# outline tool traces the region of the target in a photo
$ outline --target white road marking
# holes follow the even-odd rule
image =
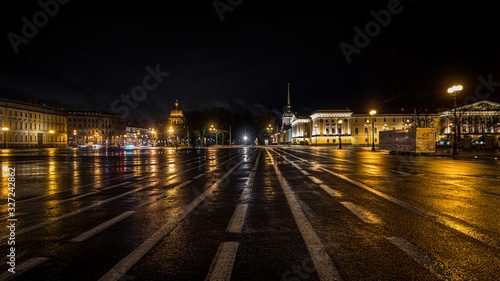
[[[203,176],[205,175],[203,173],[198,175],[194,177],[192,178],[194,179],[198,179],[202,177]]]
[[[295,196],[287,182],[279,170],[276,163],[273,159],[272,155],[266,150],[272,162],[274,169],[291,210],[297,225],[307,247],[320,280],[342,280],[336,268],[318,236],[315,232],[307,218],[303,212]]]
[[[343,205],[359,218],[365,222],[366,223],[375,224],[380,223],[380,221],[376,216],[356,205],[350,202],[339,202]]]
[[[240,161],[227,172],[212,185],[188,205],[169,222],[165,225],[133,251],[119,262],[103,276],[98,281],[117,281],[135,264],[157,244],[161,240],[175,228],[179,222],[183,220],[190,212],[206,199],[207,195],[213,192],[235,169],[241,165],[244,161]]]
[[[308,176],[311,174],[299,166],[296,163],[292,162],[288,161],[290,160],[286,160],[290,163],[297,169],[305,175]]]
[[[49,258],[42,257],[38,257],[36,258],[32,258],[22,263],[16,267],[15,272],[14,274],[8,271],[0,275],[0,280],[2,281],[11,279],[17,277],[22,274],[40,264],[48,260]]]
[[[83,212],[94,208],[113,201],[143,189],[147,188],[147,186],[144,186],[131,190],[121,194],[98,202],[90,205],[65,214],[56,218],[34,225],[30,227],[24,228],[16,232],[16,235],[20,235],[41,228],[59,221],[76,215]],[[5,235],[0,238],[0,240],[6,239],[11,236]]]
[[[244,188],[239,200],[244,201],[248,201],[250,198],[251,192],[251,188]]]
[[[93,228],[70,240],[72,242],[82,242],[98,233],[115,224],[135,213],[135,211],[127,211]]]
[[[253,186],[254,180],[256,173],[254,172],[250,172],[250,174],[247,180],[247,181],[246,185],[251,186]]]
[[[308,178],[312,181],[317,184],[323,184],[323,181],[322,181],[317,178],[313,176],[309,176]]]
[[[137,207],[144,207],[156,202],[164,198],[168,197],[169,193],[170,193],[179,188],[181,188],[191,183],[193,181],[189,180],[169,189],[165,195],[159,196],[155,198],[148,200],[138,205]]]
[[[103,188],[93,191],[83,194],[65,199],[57,201],[52,204],[53,205],[61,204],[61,203],[78,199],[82,198],[99,193],[103,191],[118,187],[132,183],[130,182],[124,182],[119,184],[118,184]],[[54,200],[58,200],[56,199],[51,199]]]
[[[485,244],[498,249],[500,248],[500,243],[497,241],[483,234],[472,228],[456,222],[451,220],[447,218],[440,217],[433,215],[414,206],[391,196],[384,193],[376,190],[362,183],[322,167],[318,168],[355,185],[379,196],[400,206],[430,219],[434,221],[475,239]],[[301,158],[294,155],[284,151],[286,153],[293,157],[303,161],[308,161]]]
[[[458,278],[456,278],[449,272],[439,263],[435,261],[424,252],[419,249],[404,238],[400,237],[391,237],[386,239],[390,240],[389,241],[407,254],[421,265],[435,274],[441,279],[446,280],[461,280]]]
[[[96,183],[92,183],[80,186],[76,190],[78,190],[82,188],[94,185],[97,183],[102,183],[110,181],[117,179],[124,178],[120,176],[121,177],[117,177],[101,181],[96,182]],[[49,196],[47,195],[40,195],[42,196],[31,197],[33,198],[21,199],[17,200],[17,202],[23,202],[23,203],[35,200]],[[74,190],[68,189],[66,190],[56,192],[49,195],[53,195],[61,193],[74,191]]]
[[[342,195],[339,191],[335,190],[324,184],[320,184],[320,187],[330,195],[333,197],[342,197]]]
[[[248,203],[243,203],[245,204],[238,204],[235,210],[227,228],[226,231],[232,233],[241,233],[244,223],[248,207]]]
[[[223,242],[219,247],[215,257],[213,261],[208,274],[205,281],[217,280],[218,281],[228,281],[231,279],[231,275],[239,244],[238,242]]]

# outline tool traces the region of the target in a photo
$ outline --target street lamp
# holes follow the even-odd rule
[[[273,129],[270,123],[269,126],[266,128],[268,132],[269,137],[270,135],[271,142],[272,144],[272,133]]]
[[[244,145],[246,145],[246,142],[248,138],[246,137],[248,136],[244,136]]]
[[[151,144],[152,146],[155,141],[155,135],[156,133],[154,129],[151,130],[151,134],[152,140]]]
[[[4,148],[7,149],[7,142],[8,132],[9,128],[7,127],[2,127],[2,131],[4,132]]]
[[[170,135],[170,140],[172,137],[172,135],[174,131],[173,127],[170,127],[168,131]]]
[[[453,150],[452,155],[458,155],[458,149],[457,145],[458,139],[458,121],[456,111],[456,95],[460,93],[462,91],[463,87],[460,85],[455,85],[457,86],[453,86],[447,90],[452,96],[454,100],[453,111],[454,120],[455,126],[454,138],[453,145]]]
[[[317,148],[317,144],[318,140],[317,137],[318,131],[317,133],[318,128],[317,130],[318,127],[316,123],[315,128],[315,138],[316,142],[315,140],[315,145]]]
[[[339,138],[339,149],[342,149],[341,135],[342,131],[341,124],[342,126],[343,121],[340,119],[338,120],[339,128],[338,134]]]
[[[212,126],[208,129],[212,132],[215,133],[216,138],[215,145],[217,145],[218,141],[218,132],[216,128],[215,129],[213,125],[210,125]]]
[[[55,133],[52,129],[51,131],[50,129],[49,134],[52,134],[49,136],[50,138],[49,146],[52,147],[52,137],[53,139],[52,135]]]
[[[375,132],[374,121],[374,116],[377,112],[375,110],[371,110],[373,111],[370,111],[370,113],[372,120],[372,151],[375,151],[375,134],[374,136]]]

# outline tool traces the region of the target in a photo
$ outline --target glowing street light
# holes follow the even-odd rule
[[[338,131],[339,135],[338,133],[339,139],[339,149],[342,149],[342,145],[341,138],[342,129],[341,127],[343,122],[340,118],[338,121],[339,127],[339,133]]]
[[[454,137],[453,146],[453,150],[452,155],[458,155],[458,149],[457,145],[458,139],[458,123],[456,111],[456,95],[460,93],[462,91],[463,87],[460,85],[456,85],[451,87],[447,90],[449,94],[451,94],[454,100],[453,112],[455,127]]]
[[[242,137],[244,138],[244,145],[246,145],[246,142],[248,138],[247,136]]]
[[[376,110],[371,110],[370,113],[372,120],[372,151],[375,151],[375,137],[374,133],[375,135],[374,119],[374,115],[377,113]]]
[[[8,132],[9,128],[7,127],[2,127],[2,131],[4,132],[4,149],[7,149],[7,142]]]
[[[51,148],[52,146],[52,138],[54,137],[50,136],[50,139],[49,144]],[[53,134],[56,132],[52,130],[51,131],[50,129],[49,134]]]

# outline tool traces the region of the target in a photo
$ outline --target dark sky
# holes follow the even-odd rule
[[[286,102],[286,83],[291,82],[292,109],[303,114],[318,109],[350,109],[363,113],[374,107],[383,113],[421,105],[430,109],[450,105],[451,99],[446,92],[447,88],[458,83],[464,86],[459,103],[465,96],[474,96],[479,76],[500,82],[500,41],[498,33],[498,12],[494,5],[479,1],[400,1],[400,13],[392,15],[390,21],[359,53],[352,55],[349,64],[339,46],[342,41],[354,46],[355,26],[363,29],[373,18],[369,11],[387,9],[389,1],[255,1],[245,0],[226,13],[222,22],[211,1],[150,1],[114,2],[73,0],[65,4],[25,43],[19,43],[19,53],[15,53],[7,35],[12,32],[22,37],[23,16],[32,22],[34,14],[42,9],[36,1],[10,1],[10,7],[3,2],[0,81],[1,97],[23,100],[29,98],[71,108],[91,108],[94,100],[98,109],[111,111],[111,104],[123,94],[129,94],[134,87],[141,85],[148,65],[170,74],[130,111],[129,120],[167,116],[177,98],[184,110],[195,110],[212,105],[251,111],[256,114],[266,109],[282,109]],[[494,91],[488,99],[499,102],[498,94]]]

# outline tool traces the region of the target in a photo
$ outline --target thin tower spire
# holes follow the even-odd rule
[[[287,83],[288,87],[288,100],[287,105],[290,106],[290,83]]]

